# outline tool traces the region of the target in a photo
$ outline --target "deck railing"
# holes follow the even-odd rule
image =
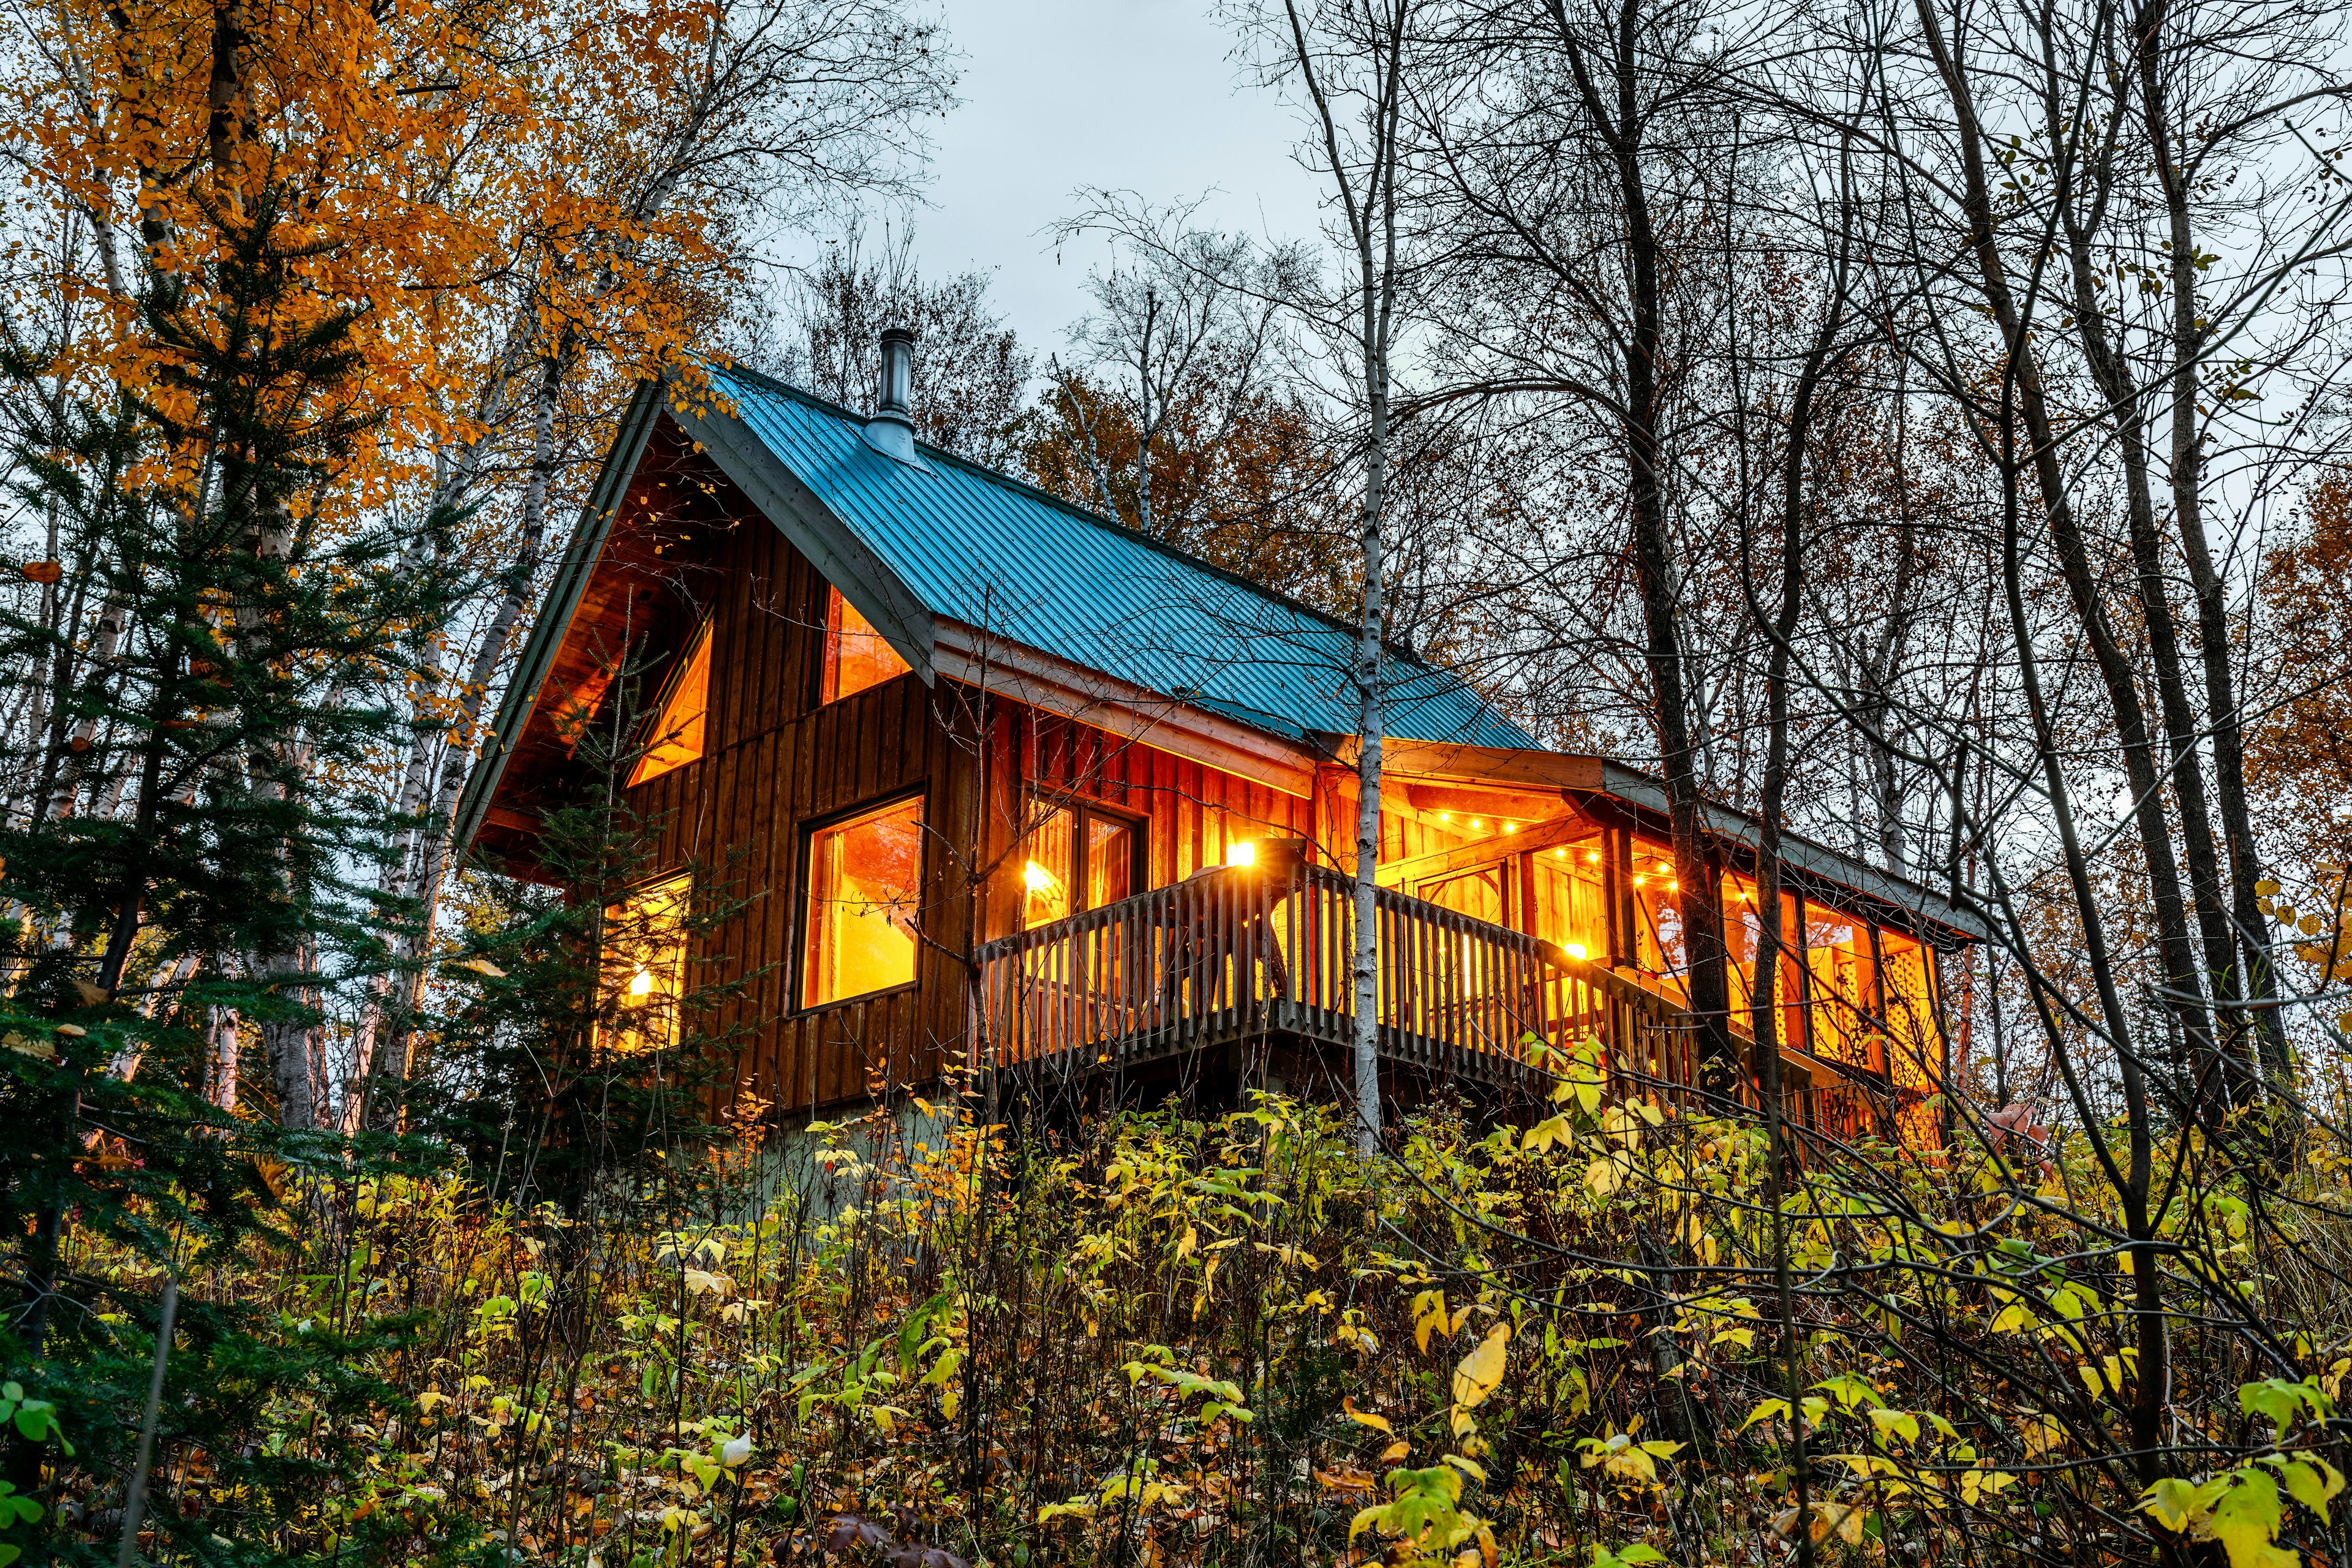
[[[1286,1033],[1339,1044],[1352,1038],[1353,879],[1324,868],[1299,867],[1284,873],[1239,867],[1208,873],[986,944],[979,952],[986,1039],[996,1067],[1066,1059],[1075,1066],[1131,1064],[1259,1034]],[[1380,1047],[1382,1057],[1432,1072],[1496,1079],[1528,1065],[1531,1041],[1557,1049],[1596,1040],[1612,1071],[1632,1079],[1685,1088],[1696,1080],[1696,1046],[1687,1014],[1672,1001],[1536,938],[1383,888],[1376,893]]]
[[[1343,1047],[1352,1040],[1353,879],[1328,868],[1302,865],[1279,871],[1244,867],[1217,870],[985,944],[979,952],[984,1047],[995,1068],[1039,1065],[1081,1071],[1165,1058],[1204,1047],[1283,1034]],[[1678,1000],[1533,937],[1385,888],[1377,891],[1379,1047],[1383,1058],[1433,1074],[1507,1083],[1529,1068],[1531,1041],[1562,1053],[1591,1042],[1609,1079],[1611,1098],[1652,1097],[1685,1110],[1699,1110],[1699,1020]],[[1860,1071],[1805,1058],[1806,1086],[1789,1089],[1784,1110],[1792,1131],[1843,1139],[1890,1131],[1890,1091]],[[1758,1096],[1744,1074],[1733,1092],[1754,1109]],[[1748,1031],[1735,1019],[1732,1032],[1748,1049]]]

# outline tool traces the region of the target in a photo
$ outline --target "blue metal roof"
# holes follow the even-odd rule
[[[1358,728],[1357,698],[1349,669],[1357,638],[1353,627],[995,472],[924,447],[921,468],[886,458],[861,440],[862,417],[763,377],[733,369],[712,373],[740,421],[937,615],[1275,733],[1298,738],[1309,730],[1351,733]],[[1401,738],[1507,749],[1538,749],[1535,741],[1449,672],[1392,652],[1384,731]]]

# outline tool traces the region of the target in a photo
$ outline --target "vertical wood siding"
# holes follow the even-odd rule
[[[814,705],[825,584],[820,574],[723,481],[718,497],[735,521],[716,533],[699,574],[715,623],[705,756],[630,791],[631,805],[660,822],[659,873],[690,866],[733,914],[695,940],[696,984],[742,982],[741,991],[704,1025],[730,1041],[735,1059],[721,1095],[754,1094],[782,1114],[858,1100],[880,1089],[923,1083],[966,1058],[971,1012],[965,954],[981,940],[1010,931],[1018,919],[1021,805],[1036,795],[1088,800],[1136,820],[1147,847],[1149,886],[1167,886],[1223,861],[1234,841],[1277,837],[1310,839],[1321,863],[1346,865],[1346,846],[1321,842],[1353,821],[1318,823],[1315,803],[1147,745],[1003,700],[990,703],[983,746],[976,743],[975,693],[947,684],[929,691],[910,675],[821,708]],[[925,935],[911,988],[796,1013],[806,836],[810,825],[920,791],[927,822]],[[1440,837],[1420,824],[1391,817],[1384,826],[1394,849],[1437,847]]]

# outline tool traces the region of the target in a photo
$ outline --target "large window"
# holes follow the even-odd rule
[[[813,832],[809,843],[802,1006],[811,1007],[912,984],[915,977],[924,828],[919,797],[908,797]]]
[[[1896,1085],[1913,1088],[1930,1086],[1943,1071],[1943,1045],[1935,1005],[1935,983],[1932,952],[1912,937],[1882,927],[1878,933],[1885,1013],[1890,1037],[1887,1070]]]
[[[1669,847],[1638,837],[1633,841],[1628,880],[1633,926],[1633,956],[1636,969],[1675,993],[1686,994],[1690,963],[1680,906],[1680,886]]]
[[[1097,908],[1128,898],[1140,889],[1142,841],[1131,821],[1083,805],[1041,805],[1022,855],[1021,929],[1031,929],[1066,918],[1080,910]]]
[[[689,878],[682,874],[640,887],[604,910],[600,933],[604,1004],[597,1033],[601,1045],[619,1054],[638,1054],[674,1045],[684,984]]]
[[[1753,881],[1734,873],[1723,878],[1721,904],[1730,969],[1730,1002],[1736,1016],[1751,1017],[1756,1003],[1757,973],[1763,944],[1763,922]],[[1774,987],[1779,1005],[1778,1037],[1781,1047],[1799,1049],[1808,1048],[1798,908],[1795,897],[1783,893],[1779,927],[1780,951],[1774,965]]]
[[[1811,1016],[1816,1055],[1874,1071],[1885,1071],[1884,1042],[1876,1023],[1879,1011],[1877,963],[1867,923],[1808,900],[1805,906],[1805,959],[1809,973]]]
[[[643,751],[629,777],[627,784],[633,787],[700,757],[704,752],[711,651],[711,622],[707,616],[662,687],[653,725],[646,733]]]
[[[885,637],[836,589],[828,585],[819,701],[830,703],[906,674],[910,668]]]

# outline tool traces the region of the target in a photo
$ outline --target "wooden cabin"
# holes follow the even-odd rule
[[[459,835],[528,873],[542,814],[583,784],[581,737],[616,721],[615,668],[642,664],[644,737],[626,776],[627,799],[659,827],[659,869],[630,900],[638,914],[681,910],[694,877],[712,879],[736,913],[615,977],[625,999],[677,996],[690,974],[751,979],[712,1026],[740,1040],[732,1081],[783,1116],[845,1107],[969,1068],[1003,1082],[1126,1088],[1346,1079],[1355,805],[1353,628],[1001,475],[911,440],[903,342],[887,352],[883,407],[865,417],[746,372],[639,391],[570,544],[460,808]],[[1378,900],[1383,1071],[1397,1096],[1522,1080],[1530,1046],[1598,1041],[1628,1092],[1680,1095],[1693,1080],[1696,1033],[1687,1010],[1680,891],[1659,784],[1606,758],[1549,752],[1448,671],[1391,651]],[[1934,1140],[1926,1102],[1947,1068],[1941,962],[1980,932],[1932,892],[1799,840],[1786,847],[1786,930],[1801,936],[1802,963],[1780,966],[1784,1078],[1795,1112],[1822,1130]],[[1717,811],[1708,875],[1721,879],[1738,1015],[1755,965],[1751,823]]]

